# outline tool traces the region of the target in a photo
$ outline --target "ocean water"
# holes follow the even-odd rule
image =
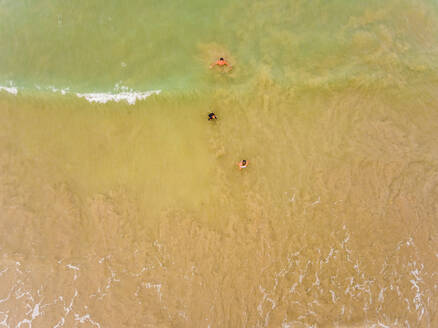
[[[298,1],[114,1],[0,1],[0,327],[437,327],[438,298],[438,5],[436,1]],[[208,66],[222,55],[234,66],[232,72]],[[247,158],[249,168],[239,171],[237,162]],[[210,110],[218,114],[217,122],[206,121]]]

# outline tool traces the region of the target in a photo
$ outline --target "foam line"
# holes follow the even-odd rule
[[[14,87],[8,87],[0,86],[0,91],[3,90],[7,92],[12,94],[17,95],[18,91],[18,89]]]
[[[139,92],[124,92],[112,94],[110,93],[76,93],[77,97],[84,98],[91,103],[95,102],[100,103],[106,103],[110,101],[120,102],[120,101],[124,100],[128,102],[128,104],[133,105],[138,100],[142,100],[154,94],[160,94],[161,90],[151,90],[153,91]]]
[[[125,101],[131,105],[135,104],[137,100],[142,100],[154,94],[160,94],[162,90],[139,91],[135,91],[127,87],[116,84],[116,87],[114,89],[114,93],[107,92],[103,93],[75,93],[69,90],[70,88],[61,89],[51,86],[43,88],[36,84],[36,89],[40,90],[44,89],[49,90],[55,93],[61,93],[62,95],[73,94],[81,98],[84,98],[91,103],[95,102],[104,104],[110,101],[120,102],[121,101]],[[18,88],[13,86],[12,80],[9,87],[5,86],[0,86],[0,91],[4,90],[9,93],[16,95],[18,94]]]

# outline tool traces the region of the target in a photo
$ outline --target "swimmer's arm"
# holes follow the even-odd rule
[[[231,71],[233,67],[232,66],[232,65],[225,61],[224,64],[224,65],[228,67],[230,69],[227,71]]]
[[[219,64],[216,62],[214,63],[212,63],[209,67],[210,69]]]

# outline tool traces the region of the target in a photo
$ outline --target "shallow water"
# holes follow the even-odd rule
[[[294,1],[287,4],[277,1],[212,2],[208,7],[202,2],[116,2],[0,2],[0,86],[17,89],[17,95],[0,89],[0,327],[436,327],[438,302],[438,210],[438,78],[436,65],[438,21],[437,3],[425,1],[352,2]],[[131,105],[126,102],[90,103],[75,93],[119,93],[163,90]],[[208,64],[222,54],[234,64],[234,71],[208,70]],[[250,161],[247,170],[238,171],[237,162],[244,158]],[[208,122],[206,118],[211,109],[220,117],[217,122]]]

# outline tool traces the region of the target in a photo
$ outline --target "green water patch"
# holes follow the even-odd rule
[[[287,84],[299,84],[315,78],[331,80],[356,77],[372,80],[386,79],[392,83],[405,83],[411,72],[424,72],[437,69],[434,59],[436,48],[435,36],[438,29],[436,5],[429,1],[389,1],[384,3],[377,1],[363,3],[347,1],[302,1],[282,2],[277,0],[232,2],[228,1],[180,1],[174,2],[130,1],[129,5],[115,0],[102,2],[70,1],[54,3],[41,0],[19,2],[3,1],[0,11],[0,81],[12,80],[18,85],[31,88],[37,84],[43,86],[69,87],[79,92],[109,91],[117,83],[139,90],[210,90],[220,86],[236,87],[247,83],[261,70],[267,70],[274,80]],[[208,65],[220,56],[225,56],[234,66],[233,72],[226,75],[208,70]]]
[[[1,33],[2,63],[2,77],[18,80],[25,79],[34,83],[76,86],[84,90],[113,87],[116,82],[122,80],[129,86],[149,88],[179,87],[186,86],[199,72],[199,66],[194,59],[199,40],[210,36],[213,32],[221,7],[226,6],[226,2],[212,2],[207,6],[203,6],[199,1],[179,2],[132,1],[128,4],[118,1],[103,2],[71,1],[54,3],[45,1],[33,2],[28,1],[20,4],[6,3],[1,10],[3,16]]]

